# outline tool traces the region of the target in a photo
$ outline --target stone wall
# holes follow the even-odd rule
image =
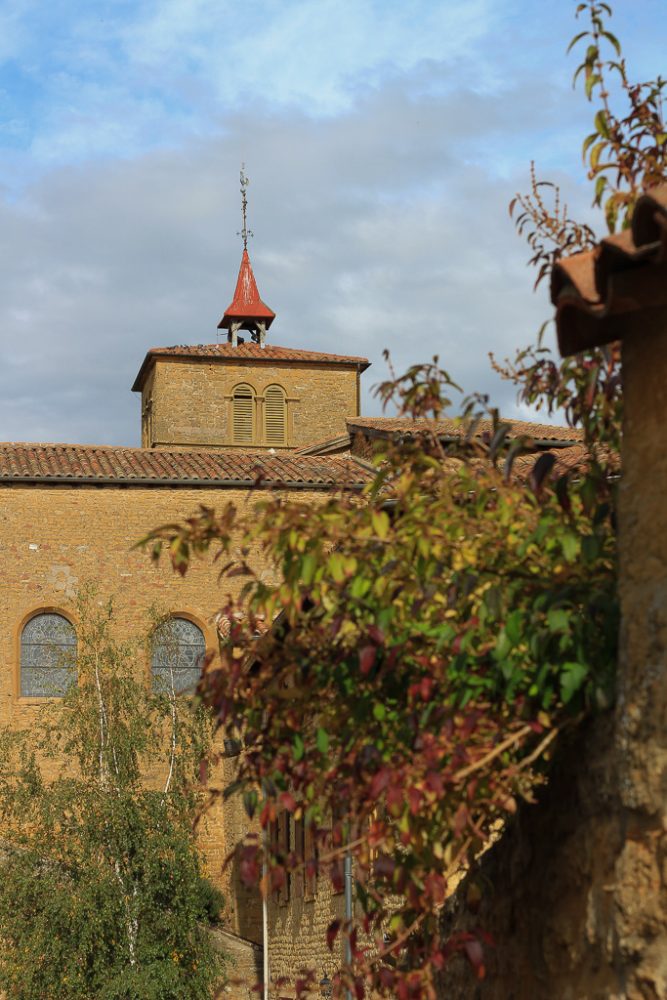
[[[667,405],[667,311],[647,308],[629,321],[623,346],[624,417],[622,475],[619,487],[619,587],[621,610],[617,704],[613,713],[591,722],[561,746],[551,779],[535,806],[525,806],[481,865],[484,893],[481,912],[474,916],[465,911],[465,886],[458,896],[458,908],[449,919],[449,928],[464,929],[477,923],[493,933],[498,947],[490,956],[488,981],[477,985],[460,962],[443,979],[442,996],[450,1000],[659,1000],[667,998],[667,502],[667,454],[662,446]]]
[[[328,872],[323,872],[318,879],[314,896],[297,895],[291,886],[289,902],[281,902],[274,893],[269,902],[269,959],[270,977],[273,982],[284,977],[286,981],[275,993],[276,997],[290,998],[295,996],[295,979],[302,971],[311,970],[315,973],[315,984],[319,983],[325,972],[331,980],[343,961],[343,948],[340,934],[331,952],[326,945],[326,929],[335,918],[344,918],[344,892],[334,893]]]
[[[209,649],[217,646],[213,617],[227,593],[217,582],[218,567],[209,560],[195,561],[184,578],[175,575],[166,557],[155,566],[146,551],[131,548],[150,528],[185,517],[201,504],[218,507],[230,500],[246,511],[256,502],[257,494],[241,490],[58,485],[0,485],[0,723],[29,728],[40,710],[48,711],[48,700],[19,697],[19,649],[21,626],[33,613],[46,609],[69,612],[78,587],[90,580],[98,585],[101,600],[114,595],[119,638],[146,637],[151,624],[149,609],[189,616],[203,629]],[[262,938],[258,892],[243,888],[230,867],[223,872],[223,864],[231,848],[249,828],[240,802],[217,802],[201,823],[200,835],[209,877],[219,885],[228,902],[225,917],[227,929],[257,942]],[[211,782],[221,788],[232,779],[233,762],[226,760]],[[323,492],[298,493],[317,503],[327,495]],[[146,684],[151,683],[148,647],[143,667]],[[257,557],[254,564],[271,579],[272,571]]]
[[[563,738],[551,770],[549,783],[540,789],[535,804],[522,803],[498,842],[485,855],[473,879],[481,890],[481,906],[470,913],[467,904],[470,877],[464,880],[446,913],[443,932],[483,929],[492,935],[495,945],[486,949],[487,978],[477,983],[465,957],[455,957],[441,981],[439,995],[445,1000],[620,1000],[625,997],[613,963],[613,866],[621,835],[615,794],[612,713],[607,713]]]
[[[211,448],[215,447],[234,448],[231,430],[231,395],[235,386],[241,383],[252,385],[257,397],[255,438],[257,444],[238,446],[241,450],[262,448],[263,444],[263,393],[269,385],[278,384],[285,390],[287,401],[287,440],[285,448],[298,448],[346,433],[346,418],[359,415],[359,375],[355,366],[288,361],[268,363],[230,361],[226,359],[189,359],[161,357],[156,359],[152,376],[147,379],[142,395],[142,446],[149,447]]]

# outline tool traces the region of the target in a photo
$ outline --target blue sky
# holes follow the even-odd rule
[[[381,0],[107,0],[0,0],[0,246],[4,263],[0,279],[0,335],[4,360],[0,377],[0,438],[138,443],[138,406],[127,390],[148,346],[215,341],[215,326],[232,293],[238,262],[238,168],[244,160],[251,179],[251,253],[262,295],[279,316],[270,334],[275,343],[365,354],[374,361],[366,386],[383,377],[382,348],[389,347],[399,367],[438,353],[467,388],[490,390],[508,413],[515,412],[513,392],[490,374],[486,352],[508,353],[529,339],[549,310],[545,295],[532,296],[525,249],[513,233],[505,207],[516,190],[526,188],[531,157],[541,173],[560,182],[574,211],[588,218],[590,197],[578,154],[591,110],[569,84],[576,59],[564,51],[575,29],[574,0],[549,4],[523,0]],[[635,77],[646,78],[661,72],[667,17],[665,0],[617,0],[613,22]],[[367,390],[364,410],[376,409]]]

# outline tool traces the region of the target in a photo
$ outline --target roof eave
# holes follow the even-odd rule
[[[230,357],[189,353],[186,349],[181,353],[161,353],[160,349],[147,351],[147,353],[131,388],[131,392],[141,392],[150,371],[157,359],[179,359],[186,358],[199,363],[232,363],[238,359]],[[241,360],[252,363],[279,365],[307,365],[324,364],[329,366],[353,368],[361,374],[371,366],[371,362],[366,359],[362,360],[327,359],[325,355],[322,359],[313,360],[252,356]]]
[[[72,486],[79,486],[168,487],[226,489],[242,488],[326,491],[333,489],[339,489],[360,492],[364,487],[366,482],[336,482],[332,480],[324,482],[311,481],[271,480],[264,480],[260,478],[234,479],[197,479],[133,477],[101,477],[17,475],[15,476],[0,476],[0,487],[4,484],[30,484]],[[363,468],[363,463],[358,463]]]

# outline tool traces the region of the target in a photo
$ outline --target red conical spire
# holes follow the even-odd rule
[[[233,301],[227,309],[218,325],[218,329],[224,328],[228,329],[228,339],[235,346],[237,342],[237,333],[240,328],[251,332],[254,339],[263,347],[266,331],[275,317],[275,313],[264,304],[260,297],[247,250],[248,237],[253,235],[247,226],[247,200],[246,189],[249,183],[242,164],[240,175],[240,186],[242,198],[242,214],[243,226],[240,234],[243,241],[243,253]]]
[[[232,324],[239,324],[236,329],[245,329],[253,332],[260,323],[267,329],[275,317],[275,313],[263,303],[260,297],[247,250],[244,248],[233,301],[226,310],[223,317],[218,325],[219,329],[231,329]]]

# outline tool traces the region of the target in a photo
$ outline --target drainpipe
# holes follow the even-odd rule
[[[353,904],[352,885],[352,858],[349,849],[345,856],[344,863],[344,880],[345,902],[345,919],[348,927],[350,927],[352,919]],[[349,935],[345,942],[345,963],[350,970],[352,966],[352,953]],[[346,1000],[352,1000],[352,994],[349,988],[346,992]]]
[[[263,956],[263,990],[262,992],[263,1000],[269,1000],[269,944],[268,921],[268,865],[267,861],[269,844],[268,840],[270,827],[266,826],[262,835],[263,857],[262,873],[263,877],[262,882],[264,889],[262,901],[262,934]],[[266,795],[264,791],[263,797],[264,803],[266,800]]]
[[[268,925],[268,894],[266,890],[267,882],[266,839],[264,849],[265,853],[263,867],[263,882],[265,889],[262,904],[262,928],[263,950],[263,1000],[269,1000],[269,948]]]

